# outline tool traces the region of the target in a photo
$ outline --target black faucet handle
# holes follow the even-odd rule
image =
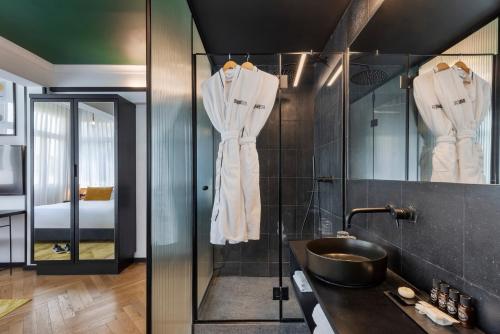
[[[389,210],[389,211],[391,215],[396,221],[398,228],[399,226],[399,221],[400,219],[405,220],[412,222],[416,222],[416,210],[412,207],[398,208],[393,205],[390,204],[385,207]]]

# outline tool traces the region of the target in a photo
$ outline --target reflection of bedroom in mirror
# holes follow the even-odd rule
[[[114,147],[114,102],[78,102],[78,178],[79,192],[78,213],[79,241],[79,259],[83,260],[106,259],[114,259],[114,239],[114,170],[115,166]]]
[[[72,132],[71,121],[71,103],[67,100],[54,102],[34,102],[33,119],[33,189],[34,215],[34,257],[35,261],[56,260],[70,260],[72,208],[71,203],[72,190],[71,173],[71,141]]]

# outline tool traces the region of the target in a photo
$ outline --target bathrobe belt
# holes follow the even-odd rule
[[[240,138],[239,143],[240,141],[240,145],[249,144],[255,144],[256,142],[256,137],[254,136],[247,136]]]
[[[453,136],[446,135],[444,136],[437,136],[436,141],[436,143],[454,143],[456,142],[456,138]]]
[[[475,131],[471,130],[462,130],[457,133],[457,139],[473,138],[477,135],[476,134]],[[475,129],[475,126],[474,127]]]
[[[239,131],[235,130],[231,131],[225,131],[221,133],[221,142],[225,142],[231,139],[238,139],[239,135]]]

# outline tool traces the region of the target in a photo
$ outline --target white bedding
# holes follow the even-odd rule
[[[80,228],[95,228],[99,229],[110,228],[114,228],[114,200],[104,201],[91,201],[79,200],[79,224]],[[66,202],[64,203],[60,203],[47,205],[35,206],[34,210],[35,212],[35,223],[34,221],[35,228],[41,228],[64,229],[70,228],[71,202]]]

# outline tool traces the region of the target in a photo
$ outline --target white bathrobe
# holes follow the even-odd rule
[[[202,83],[202,93],[204,106],[213,125],[221,134],[221,141],[219,145],[218,154],[216,162],[216,188],[212,214],[210,239],[213,244],[225,244],[227,240],[231,242],[247,241],[247,232],[243,196],[241,189],[240,166],[240,149],[239,140],[240,134],[250,112],[254,107],[262,79],[258,73],[243,69],[238,65],[234,70],[228,70],[225,74],[222,69]]]
[[[243,129],[240,140],[241,184],[244,200],[245,213],[248,237],[248,240],[258,240],[260,236],[261,204],[259,178],[260,174],[259,169],[259,160],[256,145],[256,138],[261,130],[264,126],[272,110],[274,105],[279,82],[278,78],[268,73],[258,70],[254,67],[256,73],[261,76],[262,80],[257,99],[255,105],[248,118]]]
[[[458,182],[463,183],[467,183],[480,184],[485,183],[485,179],[483,165],[483,153],[480,145],[475,140],[477,130],[484,118],[490,106],[491,98],[491,87],[487,82],[472,72],[467,75],[461,68],[453,67],[446,70],[434,73],[434,79],[436,94],[441,102],[445,112],[457,131],[457,148],[459,172],[459,177]],[[464,84],[464,79],[470,82],[469,84]]]
[[[420,114],[423,120],[429,129],[436,138],[436,144],[433,150],[432,157],[432,170],[431,181],[436,182],[457,182],[458,178],[458,168],[455,131],[451,122],[443,111],[443,107],[435,92],[433,76],[433,71],[422,74],[415,78],[413,82],[415,100]]]

